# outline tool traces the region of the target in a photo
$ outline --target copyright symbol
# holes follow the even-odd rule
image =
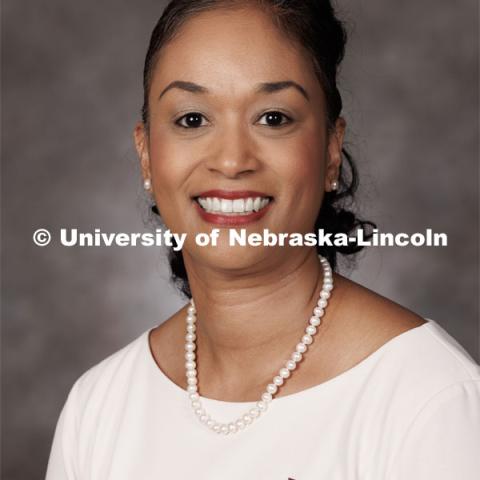
[[[51,240],[51,235],[49,231],[45,229],[39,229],[34,232],[33,237],[33,242],[38,246],[45,246],[49,244]]]

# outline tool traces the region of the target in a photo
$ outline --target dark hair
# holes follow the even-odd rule
[[[142,110],[142,119],[148,134],[149,120],[148,101],[152,75],[159,51],[173,38],[183,24],[190,18],[200,13],[220,8],[241,8],[251,4],[263,9],[269,13],[278,28],[304,48],[311,58],[315,72],[322,86],[326,102],[328,128],[333,128],[342,110],[342,100],[337,85],[337,75],[340,64],[344,56],[347,34],[343,24],[336,16],[330,0],[173,0],[167,6],[152,33],[145,61],[143,77],[144,99]],[[358,229],[363,229],[367,226],[376,227],[374,223],[360,219],[346,206],[351,206],[358,183],[358,174],[351,155],[343,148],[343,160],[340,169],[338,190],[325,193],[320,211],[315,223],[315,231],[321,229],[331,234],[343,233],[349,235]],[[169,259],[173,282],[187,297],[191,296],[187,275],[181,251],[176,252],[170,248]],[[359,251],[364,247],[353,242],[346,246],[317,246],[317,253],[327,258],[333,269],[337,267],[337,254],[350,255]],[[363,233],[365,239],[371,238],[371,231]],[[158,208],[153,204],[152,211],[158,215]]]

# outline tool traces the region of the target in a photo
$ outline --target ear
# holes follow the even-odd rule
[[[143,179],[151,179],[150,162],[148,147],[148,136],[146,131],[143,122],[138,122],[135,127],[134,132],[134,139],[135,145],[140,162],[142,173]]]
[[[340,116],[336,121],[333,130],[329,133],[328,144],[328,155],[325,179],[325,191],[328,192],[332,191],[331,184],[334,180],[338,180],[339,176],[342,159],[342,149],[346,126],[345,120]]]

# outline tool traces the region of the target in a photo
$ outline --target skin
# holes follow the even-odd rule
[[[258,399],[266,386],[293,351],[306,326],[322,286],[322,272],[314,248],[229,247],[226,242],[227,229],[222,227],[218,247],[199,247],[193,240],[197,232],[209,232],[212,227],[198,216],[191,196],[211,189],[256,190],[275,197],[270,209],[263,218],[244,227],[249,232],[311,232],[325,192],[338,175],[346,123],[341,117],[330,130],[327,126],[324,94],[307,54],[275,27],[267,14],[253,7],[205,12],[188,20],[175,37],[160,53],[153,74],[149,100],[150,116],[149,130],[141,122],[135,127],[134,137],[144,178],[152,179],[152,192],[164,221],[171,231],[188,234],[183,254],[197,313],[197,368],[201,396],[228,401],[253,401]],[[335,273],[335,286],[321,325],[309,350],[277,396],[292,394],[326,381],[351,368],[392,338],[426,322],[420,316]],[[186,388],[184,356],[186,306],[155,329],[150,336],[151,353],[160,369],[179,386]],[[308,101],[296,87],[284,88],[273,93],[255,92],[260,83],[288,80],[300,85],[308,95]],[[185,129],[175,124],[187,112],[199,112],[204,116],[200,128]],[[166,87],[177,80],[195,83],[209,89],[207,94]],[[278,110],[286,115],[280,127],[269,124],[264,113]]]

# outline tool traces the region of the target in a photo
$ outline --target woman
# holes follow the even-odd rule
[[[191,301],[173,316],[85,373],[73,386],[58,422],[46,479],[256,479],[472,479],[478,477],[480,437],[480,368],[443,328],[335,273],[337,253],[353,254],[359,248],[307,247],[245,247],[228,245],[228,229],[245,228],[247,232],[306,233],[322,227],[331,232],[351,232],[370,223],[360,221],[341,205],[355,190],[356,172],[342,145],[345,128],[335,76],[344,51],[345,34],[328,1],[247,1],[175,0],[169,4],[153,33],[145,64],[143,119],[134,132],[146,190],[150,192],[163,222],[171,231],[188,234],[182,252],[169,254],[174,279]],[[199,232],[210,233],[214,227],[220,230],[217,246],[198,246],[194,240]]]

